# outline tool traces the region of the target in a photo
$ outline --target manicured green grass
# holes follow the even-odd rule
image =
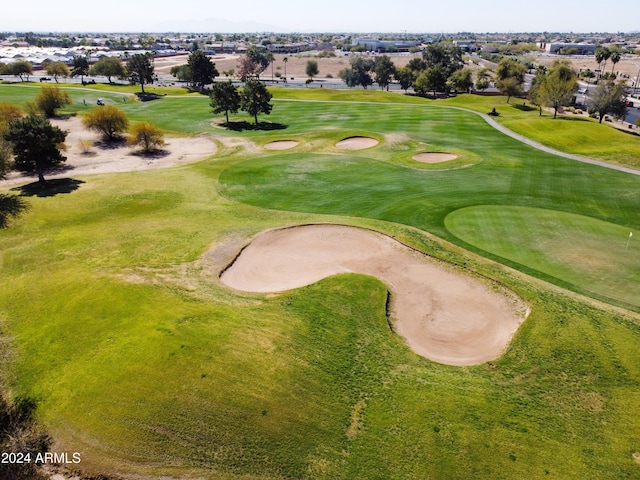
[[[636,478],[640,470],[632,455],[640,450],[640,323],[636,314],[599,308],[571,294],[469,253],[463,247],[498,260],[519,241],[530,252],[545,240],[551,249],[562,243],[562,237],[526,238],[527,221],[547,230],[551,221],[590,241],[575,248],[595,248],[638,226],[639,178],[630,175],[559,159],[523,146],[495,132],[478,117],[458,111],[420,106],[277,101],[269,121],[287,128],[265,131],[226,132],[210,126],[207,99],[170,99],[123,105],[132,119],[147,118],[169,130],[237,135],[259,146],[273,139],[298,139],[302,144],[288,152],[223,150],[212,160],[171,169],[82,177],[79,189],[69,194],[29,198],[30,211],[0,233],[0,327],[10,334],[14,362],[6,365],[13,394],[34,397],[39,403],[38,416],[55,439],[57,451],[80,451],[86,473],[233,479],[405,479]],[[205,251],[233,240],[236,249],[264,229],[320,221],[358,225],[384,231],[433,256],[462,265],[472,274],[489,276],[523,296],[533,311],[502,358],[481,366],[461,368],[435,364],[412,353],[388,325],[385,313],[386,287],[373,278],[350,274],[333,277],[308,287],[275,295],[242,294],[220,286],[215,277],[234,249],[199,260]],[[410,164],[410,154],[428,150],[458,152],[474,166],[440,171]],[[374,136],[383,142],[377,147],[348,154],[333,147],[338,140],[356,134]],[[497,218],[514,230],[496,253],[484,251],[507,235]],[[622,271],[637,283],[637,269],[631,261]],[[566,250],[546,259],[571,263]],[[525,272],[541,268],[529,252]],[[468,231],[483,216],[484,234]],[[520,257],[501,261],[516,267]],[[550,275],[568,273],[559,265]]]
[[[0,235],[3,278],[10,280],[0,290],[1,314],[8,324],[19,356],[13,367],[15,392],[32,396],[39,400],[41,418],[62,449],[82,452],[82,467],[97,472],[184,476],[195,474],[218,478],[381,478],[547,478],[611,478],[633,476],[638,469],[631,457],[640,434],[640,420],[627,414],[639,408],[640,367],[636,360],[640,337],[639,325],[507,274],[489,264],[468,259],[411,231],[382,223],[363,223],[389,232],[422,249],[501,279],[526,297],[534,311],[501,361],[473,368],[445,367],[415,356],[387,326],[384,309],[386,289],[376,280],[355,275],[333,277],[310,287],[274,296],[234,294],[189,265],[210,245],[238,232],[248,235],[273,226],[330,219],[262,210],[229,202],[215,193],[215,178],[225,163],[212,162],[178,169],[86,178],[80,189],[72,194],[32,200],[32,212]]]
[[[588,295],[614,299],[636,307],[640,305],[640,248],[637,237],[633,239],[628,228],[584,216],[555,211],[521,207],[495,206],[479,206],[455,210],[444,220],[447,229],[468,243],[485,250],[495,255],[529,267],[552,277],[584,289]]]
[[[258,206],[293,211],[350,215],[401,223],[425,230],[469,248],[505,257],[491,249],[482,247],[471,241],[464,243],[446,228],[445,217],[458,209],[478,205],[514,206],[519,205],[569,212],[617,224],[622,229],[638,229],[637,212],[640,200],[640,177],[552,156],[531,148],[498,133],[478,117],[460,111],[431,107],[325,104],[308,104],[304,110],[320,129],[339,125],[379,135],[402,132],[414,141],[401,144],[410,151],[426,150],[445,151],[467,150],[469,158],[480,161],[474,167],[441,171],[408,168],[407,154],[392,142],[360,152],[335,156],[330,142],[321,145],[329,155],[305,153],[278,153],[237,163],[221,174],[221,190],[231,198]],[[592,290],[591,282],[576,270],[567,276],[555,276],[534,262],[521,262],[506,255],[513,265],[566,286],[568,283],[578,290]],[[612,287],[606,291],[594,292],[639,309],[640,297],[631,290],[612,295],[617,287]],[[624,272],[620,278],[622,284],[635,285],[638,271],[618,269],[626,261],[618,256],[612,267]],[[305,116],[290,128],[291,133],[314,128]],[[297,103],[283,103],[275,119],[291,114]],[[554,253],[542,251],[543,262],[552,260]],[[326,136],[336,142],[344,132],[338,129],[339,135]],[[486,242],[502,238],[500,231]],[[579,244],[583,240],[577,236],[572,242]],[[581,248],[586,251],[593,246],[584,244]],[[404,162],[393,162],[399,156]]]

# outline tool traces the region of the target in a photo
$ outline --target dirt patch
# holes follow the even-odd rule
[[[285,140],[283,141],[276,141],[265,144],[264,148],[268,150],[284,150],[292,148],[300,144],[296,141]]]
[[[406,339],[410,348],[420,355],[437,362],[450,365],[476,365],[499,357],[526,316],[526,304],[509,292],[498,292],[496,288],[463,274],[416,251],[383,234],[358,228],[335,225],[310,225],[262,233],[244,249],[221,276],[222,283],[238,290],[254,292],[277,292],[309,285],[333,274],[352,272],[374,276],[386,283],[391,292],[391,307],[395,330]]]
[[[423,163],[438,163],[450,161],[458,158],[458,155],[448,153],[426,152],[424,153],[420,153],[412,156],[413,160]]]
[[[99,174],[103,173],[135,171],[170,167],[199,160],[216,153],[217,145],[212,137],[205,135],[193,137],[169,137],[165,138],[166,145],[160,150],[148,155],[142,155],[140,149],[128,146],[125,142],[104,143],[99,134],[85,129],[80,118],[72,117],[68,119],[53,119],[51,123],[68,132],[65,142],[66,150],[63,154],[67,157],[66,163],[62,164],[58,171],[45,175],[47,179],[63,178],[72,175]],[[17,172],[11,172],[6,180],[0,182],[0,186],[22,183],[36,177]],[[85,146],[79,144],[84,142]]]
[[[344,139],[336,144],[336,148],[347,150],[357,150],[369,148],[378,145],[378,140],[368,137],[356,136]]]
[[[634,452],[632,456],[633,456],[635,462],[639,464],[640,464],[640,452],[636,451],[637,452]]]

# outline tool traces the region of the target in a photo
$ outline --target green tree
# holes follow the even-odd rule
[[[24,200],[18,196],[6,194],[0,194],[0,228],[6,228],[8,225],[11,218],[17,217],[25,211],[29,207]]]
[[[87,58],[84,56],[74,56],[72,62],[71,75],[72,77],[81,76],[81,82],[84,83],[84,76],[89,75],[89,64]]]
[[[253,116],[257,126],[258,122],[258,114],[262,113],[269,115],[272,109],[272,106],[270,102],[272,95],[261,81],[254,79],[249,79],[245,84],[240,95],[241,100],[240,105],[242,110]]]
[[[455,71],[448,79],[448,84],[454,91],[459,92],[463,92],[468,93],[473,85],[473,72],[468,68]]]
[[[496,70],[495,69],[496,80],[495,84],[502,94],[507,96],[507,103],[509,103],[511,97],[522,95],[523,91],[523,87],[526,70],[526,65],[511,58],[503,58],[498,64]]]
[[[417,95],[426,96],[430,90],[435,97],[437,91],[442,92],[446,90],[447,76],[445,68],[439,64],[428,68],[419,75],[414,83],[414,89]]]
[[[413,86],[413,82],[414,82],[416,78],[415,74],[412,70],[407,67],[402,67],[397,69],[395,73],[395,77],[398,81],[402,89],[407,93],[408,89]]]
[[[146,53],[144,54],[133,54],[128,60],[126,64],[126,71],[130,81],[133,84],[141,84],[141,91],[144,95],[144,85],[153,83],[155,79],[154,73],[153,54],[151,53]]]
[[[57,127],[53,126],[46,118],[30,115],[10,121],[7,129],[3,134],[4,139],[11,143],[14,159],[14,168],[19,171],[30,172],[37,172],[40,184],[45,184],[44,172],[48,169],[66,161],[60,150],[66,137],[66,133]]]
[[[240,107],[240,95],[237,89],[230,80],[225,82],[219,82],[214,84],[210,96],[210,104],[213,109],[212,112],[216,114],[223,113],[224,111],[227,126],[229,122],[229,112],[236,113]]]
[[[285,84],[288,80],[287,77],[286,69],[288,61],[288,57],[284,57],[283,59],[284,65],[284,72]]]
[[[121,109],[111,105],[106,105],[93,108],[83,119],[83,123],[86,128],[102,133],[105,140],[112,141],[119,137],[119,134],[126,132],[129,127],[129,122],[124,111]]]
[[[523,90],[523,84],[514,77],[508,77],[501,80],[496,80],[496,86],[501,93],[507,97],[507,103],[510,103],[510,98],[516,96],[520,96],[524,93]]]
[[[621,59],[622,57],[622,52],[619,48],[614,46],[610,48],[610,57],[612,64],[612,68],[611,73],[613,73],[616,65]]]
[[[262,72],[266,69],[271,61],[268,53],[257,49],[254,45],[248,49],[246,54],[240,58],[240,62],[238,66],[238,77],[243,81],[254,78],[257,79]]]
[[[415,73],[414,79],[416,77],[422,72],[428,68],[428,66],[426,62],[421,58],[413,58],[408,62],[407,67],[408,69]]]
[[[170,74],[178,80],[181,81],[191,83],[192,75],[191,70],[187,64],[182,65],[176,65],[170,68]]]
[[[188,57],[188,65],[191,76],[191,83],[197,87],[202,88],[206,85],[213,83],[215,77],[219,75],[219,73],[211,59],[201,50],[195,50]]]
[[[12,165],[11,163],[12,151],[11,144],[9,141],[5,140],[3,134],[8,128],[9,123],[13,120],[20,119],[23,115],[22,110],[16,105],[5,102],[0,102],[0,180],[5,178],[6,173],[10,170]]]
[[[577,76],[575,71],[568,61],[555,60],[548,69],[545,76],[542,79],[539,86],[539,97],[542,103],[546,106],[554,108],[554,119],[556,118],[559,107],[570,105],[573,100],[574,95],[578,88]]]
[[[164,139],[164,135],[161,129],[154,125],[148,122],[139,122],[134,124],[130,131],[130,135],[127,141],[131,145],[142,147],[144,153],[149,153],[156,150],[165,145]]]
[[[600,124],[606,114],[611,114],[617,117],[624,117],[627,111],[626,102],[626,98],[628,94],[628,88],[624,80],[616,81],[612,79],[601,81],[592,94],[588,106],[588,110],[590,114],[598,114]]]
[[[585,78],[587,80],[587,84],[590,85],[591,81],[596,77],[596,75],[591,69],[587,69],[583,71],[582,71],[580,76],[583,78]]]
[[[441,69],[444,71],[447,78],[451,76],[456,71],[463,67],[462,54],[461,48],[449,43],[441,43],[437,44],[429,44],[423,53],[423,58],[426,64],[427,68],[433,67],[440,65]]]
[[[55,82],[58,83],[58,77],[70,77],[70,70],[68,66],[63,62],[59,61],[51,62],[46,66],[46,73],[54,78]]]
[[[39,110],[43,112],[47,117],[51,117],[55,116],[55,111],[59,108],[69,105],[71,105],[72,101],[68,93],[64,90],[60,90],[58,86],[54,85],[55,86],[45,86],[41,87],[40,92],[34,99],[34,101]]]
[[[126,70],[122,60],[116,57],[104,57],[91,66],[89,71],[92,76],[102,76],[106,77],[109,83],[112,83],[112,77],[123,78],[126,76]]]
[[[308,60],[306,64],[306,74],[312,81],[314,76],[318,75],[319,72],[318,63],[316,60]]]
[[[18,59],[7,66],[7,72],[9,75],[18,76],[21,81],[29,81],[29,76],[33,74],[33,67],[31,63],[27,61],[22,59]]]
[[[392,79],[396,73],[396,69],[394,64],[391,60],[387,55],[381,55],[383,56],[376,57],[374,61],[374,65],[373,69],[375,74],[375,80],[378,84],[383,91],[386,87],[387,92]]]
[[[542,88],[545,81],[546,71],[546,67],[540,66],[536,69],[536,73],[532,81],[531,87],[528,92],[528,98],[531,103],[539,107],[539,115],[542,116],[542,107],[544,103],[544,99],[542,93]]]
[[[346,85],[350,88],[356,87],[358,85],[357,81],[357,77],[355,73],[352,68],[347,68],[340,70],[338,76],[344,81]]]
[[[601,72],[603,71],[606,66],[606,61],[611,57],[611,51],[606,47],[601,45],[596,47],[594,54],[596,60],[599,68]],[[603,63],[605,64],[601,67]]]
[[[354,87],[360,85],[365,89],[373,83],[373,80],[370,74],[373,70],[374,66],[374,60],[360,56],[355,56],[350,59],[351,67],[340,72],[340,78],[350,87]]]

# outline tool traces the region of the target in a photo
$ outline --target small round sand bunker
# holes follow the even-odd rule
[[[385,282],[391,292],[391,311],[395,319],[395,330],[407,340],[409,347],[418,354],[440,363],[451,365],[475,365],[494,359],[500,356],[525,317],[526,305],[514,295],[500,291],[412,249],[390,237],[370,230],[337,225],[308,225],[299,227],[263,232],[245,248],[221,276],[222,283],[238,290],[254,292],[276,292],[309,285],[331,275],[350,272],[374,276]]]
[[[376,139],[369,137],[356,136],[344,139],[336,144],[336,148],[347,150],[356,150],[368,148],[375,146],[379,143]]]
[[[413,155],[412,159],[422,163],[438,163],[445,162],[457,159],[458,155],[453,154],[449,153],[429,152],[419,153],[420,154]]]
[[[280,141],[275,141],[265,144],[264,148],[268,150],[286,150],[295,147],[300,144],[298,141],[286,140]]]

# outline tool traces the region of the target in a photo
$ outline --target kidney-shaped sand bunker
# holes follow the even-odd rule
[[[479,280],[463,274],[418,252],[383,234],[358,228],[336,225],[308,225],[261,233],[221,275],[222,283],[238,290],[254,292],[277,292],[309,285],[333,274],[351,272],[374,276],[386,283],[392,293],[392,308],[397,332],[404,337],[412,350],[430,360],[449,365],[476,365],[499,357],[526,316],[526,304],[515,295],[506,291],[500,292]]]

